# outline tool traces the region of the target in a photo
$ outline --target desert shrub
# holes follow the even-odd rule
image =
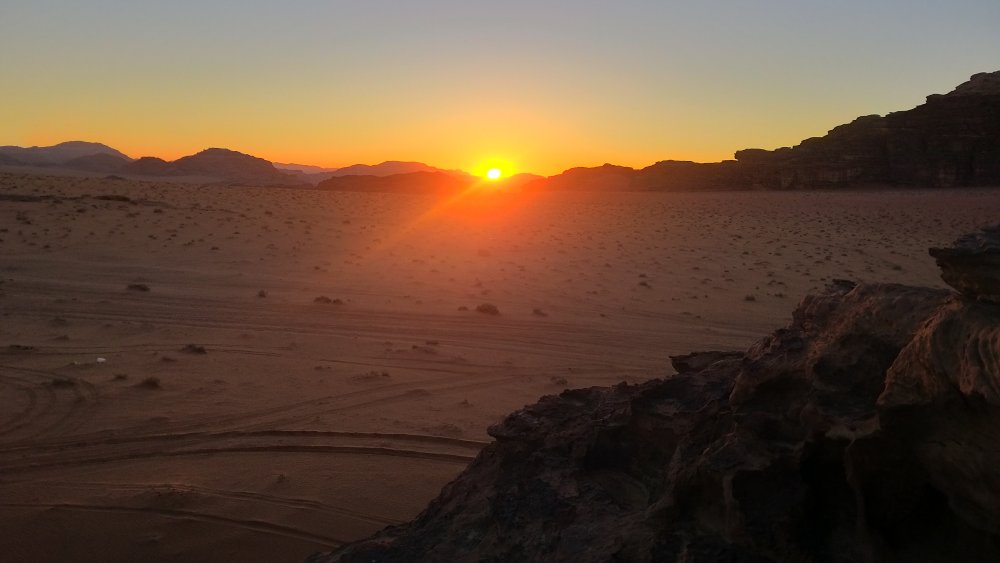
[[[477,312],[490,315],[499,315],[500,311],[496,305],[489,303],[484,303],[477,306],[476,309]]]
[[[157,389],[161,388],[160,378],[153,376],[149,376],[144,379],[140,382],[138,386],[144,388],[153,389]]]

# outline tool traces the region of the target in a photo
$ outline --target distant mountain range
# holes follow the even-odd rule
[[[79,158],[97,155],[105,155],[116,158],[124,163],[132,160],[128,156],[106,145],[99,143],[76,141],[70,141],[47,147],[36,147],[0,146],[0,158],[3,158],[2,163],[35,166],[50,166],[61,165]]]
[[[188,176],[217,177],[232,182],[245,183],[257,185],[281,185],[288,186],[302,184],[301,180],[293,175],[280,171],[270,161],[227,149],[209,148],[194,155],[186,156],[171,162],[152,157],[145,157],[129,163],[119,169],[118,173],[129,175],[148,176]]]
[[[861,117],[830,130],[826,136],[807,139],[795,146],[773,150],[751,149],[736,151],[735,160],[712,163],[665,160],[641,169],[611,165],[573,168],[547,178],[523,173],[501,181],[498,185],[528,189],[626,191],[679,191],[760,189],[767,190],[822,189],[887,186],[948,187],[957,186],[1000,186],[1000,71],[975,75],[946,95],[928,95],[926,103],[906,111]],[[320,189],[350,191],[434,192],[459,190],[481,180],[461,171],[440,169],[418,162],[388,161],[375,165],[358,164],[338,169],[296,164],[274,164],[266,160],[227,149],[213,148],[169,162],[152,156],[134,160],[105,144],[71,141],[48,147],[0,146],[0,166],[42,167],[91,174],[112,174],[144,178],[193,179],[250,185],[303,186],[316,185]]]
[[[382,176],[368,175],[346,175],[332,177],[319,183],[317,188],[326,190],[413,193],[451,193],[463,190],[486,180],[462,172],[446,171],[433,169]],[[519,174],[504,179],[491,181],[491,185],[508,189],[521,188],[539,181],[543,181],[544,177],[531,174]]]
[[[401,176],[409,179],[430,178],[442,178],[435,190],[457,177],[466,183],[472,178],[466,172],[440,169],[418,162],[388,161],[375,165],[357,164],[339,169],[297,164],[275,164],[263,159],[228,149],[210,148],[196,154],[169,161],[149,156],[133,159],[111,147],[98,143],[71,141],[47,147],[0,146],[0,166],[43,167],[47,169],[96,174],[109,174],[141,178],[157,178],[238,183],[268,186],[300,186],[313,185],[332,177],[379,177]],[[406,191],[426,191],[432,188],[427,180],[418,180],[421,187]],[[393,192],[397,190],[398,180],[378,184],[392,187]],[[418,172],[432,176],[410,176]],[[366,183],[362,180],[357,185]]]

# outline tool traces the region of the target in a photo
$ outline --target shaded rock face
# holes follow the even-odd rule
[[[740,354],[715,352],[674,357],[677,375],[639,385],[570,390],[519,410],[489,430],[494,442],[411,523],[384,529],[374,537],[310,559],[312,563],[431,561],[715,562],[1000,561],[1000,306],[944,291],[885,284],[860,285],[839,281],[799,304],[791,323]]]
[[[931,248],[929,252],[935,259],[942,272],[942,279],[967,297],[1000,304],[1000,225],[983,229],[978,233],[967,235],[957,240],[950,248]]]
[[[978,74],[949,94],[928,96],[927,102],[911,110],[891,113],[886,116],[866,116],[832,130],[824,137],[805,140],[794,148],[771,151],[740,151],[736,156],[751,184],[770,189],[827,188],[855,185],[878,184],[938,187],[1000,185],[1000,72]]]
[[[912,109],[888,114],[863,116],[829,131],[826,136],[807,139],[796,146],[774,150],[748,149],[735,152],[736,160],[713,163],[664,161],[640,170],[610,166],[572,169],[548,179],[545,184],[549,188],[652,191],[681,191],[751,189],[780,190],[884,186],[950,187],[967,186],[1000,186],[1000,71],[976,74],[949,94],[928,96],[926,103]]]

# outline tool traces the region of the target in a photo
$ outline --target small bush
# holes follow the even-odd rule
[[[139,384],[139,387],[151,389],[160,389],[161,387],[160,378],[153,376],[144,378]]]
[[[477,306],[476,309],[477,312],[481,313],[495,316],[501,314],[497,306],[493,304],[489,303],[484,303]]]

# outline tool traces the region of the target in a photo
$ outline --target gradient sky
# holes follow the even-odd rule
[[[975,72],[1000,70],[1000,1],[841,0],[735,1],[503,1],[386,0],[269,2],[250,0],[214,0],[158,2],[102,0],[3,0],[0,13],[0,144],[45,145],[72,139],[101,141],[134,156],[153,155],[171,159],[212,146],[226,147],[277,161],[334,166],[399,159],[478,171],[492,159],[516,170],[552,174],[572,166],[612,163],[641,167],[663,159],[722,160],[740,148],[788,146],[860,115],[907,109],[922,103],[926,94],[946,92]]]

